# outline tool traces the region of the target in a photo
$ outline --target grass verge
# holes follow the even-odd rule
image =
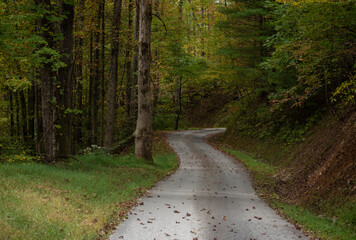
[[[158,181],[174,171],[177,166],[177,159],[174,154],[167,152],[154,155],[154,165],[146,164],[144,160],[135,158],[132,154],[121,156],[111,156],[101,153],[96,153],[79,156],[81,163],[76,161],[54,165],[47,165],[35,163],[7,163],[0,165],[0,239],[94,239],[107,237],[108,234],[126,214],[129,209],[135,205],[136,200]]]
[[[276,167],[255,158],[248,154],[225,147],[220,147],[226,152],[235,157],[245,165],[250,171],[254,179],[255,185],[258,191],[271,206],[279,211],[283,215],[292,222],[302,227],[305,232],[318,239],[339,240],[352,240],[356,239],[356,201],[354,200],[349,201],[344,207],[336,209],[330,205],[329,211],[322,215],[318,215],[308,208],[287,203],[275,193],[271,193],[273,186],[277,184],[274,180],[273,176],[278,170]]]

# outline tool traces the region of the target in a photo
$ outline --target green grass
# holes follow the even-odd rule
[[[137,159],[132,155],[114,157],[103,154],[89,154],[78,157],[82,163],[75,161],[54,165],[47,165],[35,163],[7,163],[0,165],[0,239],[93,239],[98,237],[100,230],[110,223],[117,223],[118,219],[132,206],[132,201],[134,201],[156,182],[174,170],[177,165],[177,158],[172,154],[163,154],[154,156],[154,165],[146,164],[142,159]]]
[[[299,224],[303,226],[304,229],[313,233],[318,237],[322,239],[337,240],[356,240],[356,227],[355,222],[356,212],[355,201],[348,204],[353,204],[353,207],[346,206],[340,209],[330,209],[331,212],[335,212],[339,213],[333,217],[322,215],[324,216],[318,216],[311,211],[307,209],[302,207],[289,204],[283,203],[279,201],[274,201],[273,205],[283,212],[287,218],[291,219]]]
[[[337,209],[331,205],[323,215],[318,215],[312,211],[304,207],[289,204],[282,201],[277,194],[273,194],[269,193],[264,195],[273,207],[277,208],[290,220],[302,226],[306,230],[312,233],[317,237],[321,239],[336,240],[356,240],[356,200],[351,200],[341,208]],[[234,156],[244,164],[250,171],[253,177],[259,192],[264,193],[269,191],[266,189],[276,184],[273,180],[272,176],[276,173],[278,169],[245,153],[227,148],[223,146],[223,150]]]
[[[228,153],[232,155],[242,162],[253,174],[254,179],[256,184],[261,185],[268,184],[272,184],[269,177],[275,174],[277,170],[276,168],[249,155],[240,151],[233,150],[225,147],[223,147],[223,150]]]

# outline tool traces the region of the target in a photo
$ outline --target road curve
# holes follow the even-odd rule
[[[168,135],[168,141],[180,158],[181,162],[179,169],[170,177],[159,183],[152,189],[150,194],[141,199],[142,205],[138,205],[129,215],[127,220],[122,223],[109,239],[114,240],[122,239],[137,240],[171,239],[188,240],[196,239],[201,240],[214,240],[237,239],[246,240],[255,239],[262,240],[269,239],[273,240],[308,239],[305,235],[279,216],[258,197],[253,188],[248,174],[240,164],[230,157],[206,144],[202,139],[208,135],[223,132],[225,129],[205,129],[203,130],[175,132]]]

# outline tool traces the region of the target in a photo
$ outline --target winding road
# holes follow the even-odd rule
[[[181,164],[175,174],[160,182],[141,200],[141,204],[131,211],[128,217],[110,237],[110,240],[128,239],[133,240],[175,239],[184,240],[213,240],[238,239],[245,240],[256,239],[260,240],[269,239],[273,240],[308,239],[304,234],[278,215],[259,198],[252,187],[249,175],[241,164],[235,160],[210,146],[203,140],[207,135],[221,133],[225,129],[206,129],[202,130],[176,132],[168,134],[168,141],[180,158]]]

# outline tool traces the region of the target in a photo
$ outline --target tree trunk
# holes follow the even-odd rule
[[[89,53],[90,57],[89,72],[89,94],[88,98],[89,100],[87,123],[87,127],[88,133],[91,132],[92,122],[92,109],[93,111],[92,105],[94,100],[92,99],[94,98],[93,94],[95,93],[95,88],[93,91],[94,75],[93,71],[94,69],[93,50],[94,41],[93,38],[93,32],[91,29],[90,34]],[[89,144],[94,144],[93,142],[88,139],[87,139]]]
[[[175,130],[178,130],[179,125],[179,121],[182,109],[182,92],[181,94],[182,88],[182,77],[177,78],[177,79],[175,87],[175,101],[176,117],[175,126]]]
[[[95,46],[93,50],[94,67],[95,68],[93,74],[92,78],[92,82],[91,95],[92,95],[91,102],[91,143],[93,144],[97,144],[98,119],[98,103],[100,79],[100,50],[99,46],[100,40],[100,27],[101,17],[100,19],[102,5],[100,3],[98,9],[97,22],[95,34],[94,45]]]
[[[100,114],[101,112],[100,125],[100,145],[104,147],[104,121],[105,117],[104,113],[105,105],[105,0],[102,0],[101,15],[101,33],[102,37],[101,44],[101,91],[101,109]]]
[[[131,103],[132,99],[131,92],[131,68],[132,64],[130,59],[131,57],[130,52],[131,54],[132,41],[132,37],[131,33],[132,23],[131,15],[132,9],[132,0],[129,0],[128,11],[128,32],[126,48],[126,89],[125,87],[126,93],[126,112],[127,116],[130,116],[131,110]]]
[[[34,83],[33,84],[31,87],[28,92],[28,114],[27,112],[28,118],[28,134],[30,138],[31,143],[34,141],[35,137],[35,87],[36,87]],[[35,145],[33,145],[34,147],[35,150]]]
[[[132,56],[132,61],[131,88],[131,93],[130,114],[129,114],[131,119],[135,119],[136,117],[137,101],[137,93],[138,73],[138,60],[139,44],[138,46],[139,38],[140,18],[140,5],[139,0],[136,0],[135,18],[134,25],[134,46]]]
[[[16,134],[17,136],[21,135],[21,131],[20,116],[20,105],[19,96],[18,92],[15,92],[15,97],[16,113]]]
[[[19,92],[20,100],[21,117],[21,121],[22,135],[24,140],[26,141],[28,133],[27,120],[27,114],[26,105],[25,92],[24,90],[20,90]]]
[[[112,30],[111,51],[110,66],[108,83],[107,100],[106,132],[105,137],[105,145],[107,148],[111,148],[113,144],[114,135],[116,118],[116,97],[118,74],[118,66],[119,44],[120,23],[121,13],[122,0],[115,0],[114,2],[113,17]]]
[[[150,86],[150,68],[151,60],[150,45],[152,13],[152,4],[151,0],[140,0],[140,22],[139,45],[139,64],[138,87],[138,116],[135,134],[135,156],[139,158],[143,158],[150,163],[153,163],[152,152],[152,113],[151,95]]]
[[[11,89],[9,89],[9,99],[10,121],[10,135],[11,137],[14,136],[14,116],[13,111],[14,113],[13,100],[13,94]]]
[[[69,156],[72,152],[72,133],[71,129],[72,125],[71,116],[70,110],[72,109],[72,95],[73,83],[72,79],[73,71],[73,60],[72,56],[73,52],[73,38],[74,16],[74,4],[63,1],[61,8],[61,13],[66,16],[60,23],[60,30],[63,36],[63,40],[60,41],[60,52],[62,56],[61,61],[67,65],[60,69],[58,73],[58,81],[60,85],[58,89],[59,93],[57,94],[58,98],[59,112],[59,120],[60,128],[58,132],[56,137],[58,146],[58,156]]]
[[[36,146],[40,144],[40,140],[42,131],[41,130],[43,127],[42,123],[42,119],[40,115],[41,103],[41,95],[40,93],[41,89],[34,81],[35,89],[35,127],[36,131],[35,136],[36,142]],[[36,148],[36,153],[37,157],[39,155],[38,148]]]
[[[80,110],[81,112],[83,109],[83,103],[82,105],[83,97],[83,83],[82,85],[83,77],[83,43],[84,39],[83,39],[82,35],[80,35],[77,40],[76,65],[75,70],[76,68],[76,85],[77,83],[76,90],[77,93],[76,98],[77,96],[76,103],[76,109]],[[77,115],[77,125],[75,129],[75,137],[77,145],[82,143],[82,137],[83,115],[81,114],[82,115]],[[84,21],[84,14],[85,0],[80,0],[79,3],[79,16],[77,26],[77,31],[79,32],[83,31]]]
[[[51,55],[45,54],[41,56],[48,60],[46,62],[45,60],[40,69],[41,94],[42,108],[43,130],[44,136],[43,136],[45,148],[45,162],[52,162],[54,159],[54,143],[53,114],[53,110],[51,106],[51,102],[53,99],[53,93],[52,68],[50,61]],[[41,14],[37,20],[38,28],[40,32],[41,37],[47,42],[48,47],[53,47],[53,43],[52,38],[53,35],[52,30],[52,25],[49,19],[49,14],[51,14],[51,4],[50,0],[35,0],[38,9],[41,9],[41,12],[45,12],[45,14]]]

